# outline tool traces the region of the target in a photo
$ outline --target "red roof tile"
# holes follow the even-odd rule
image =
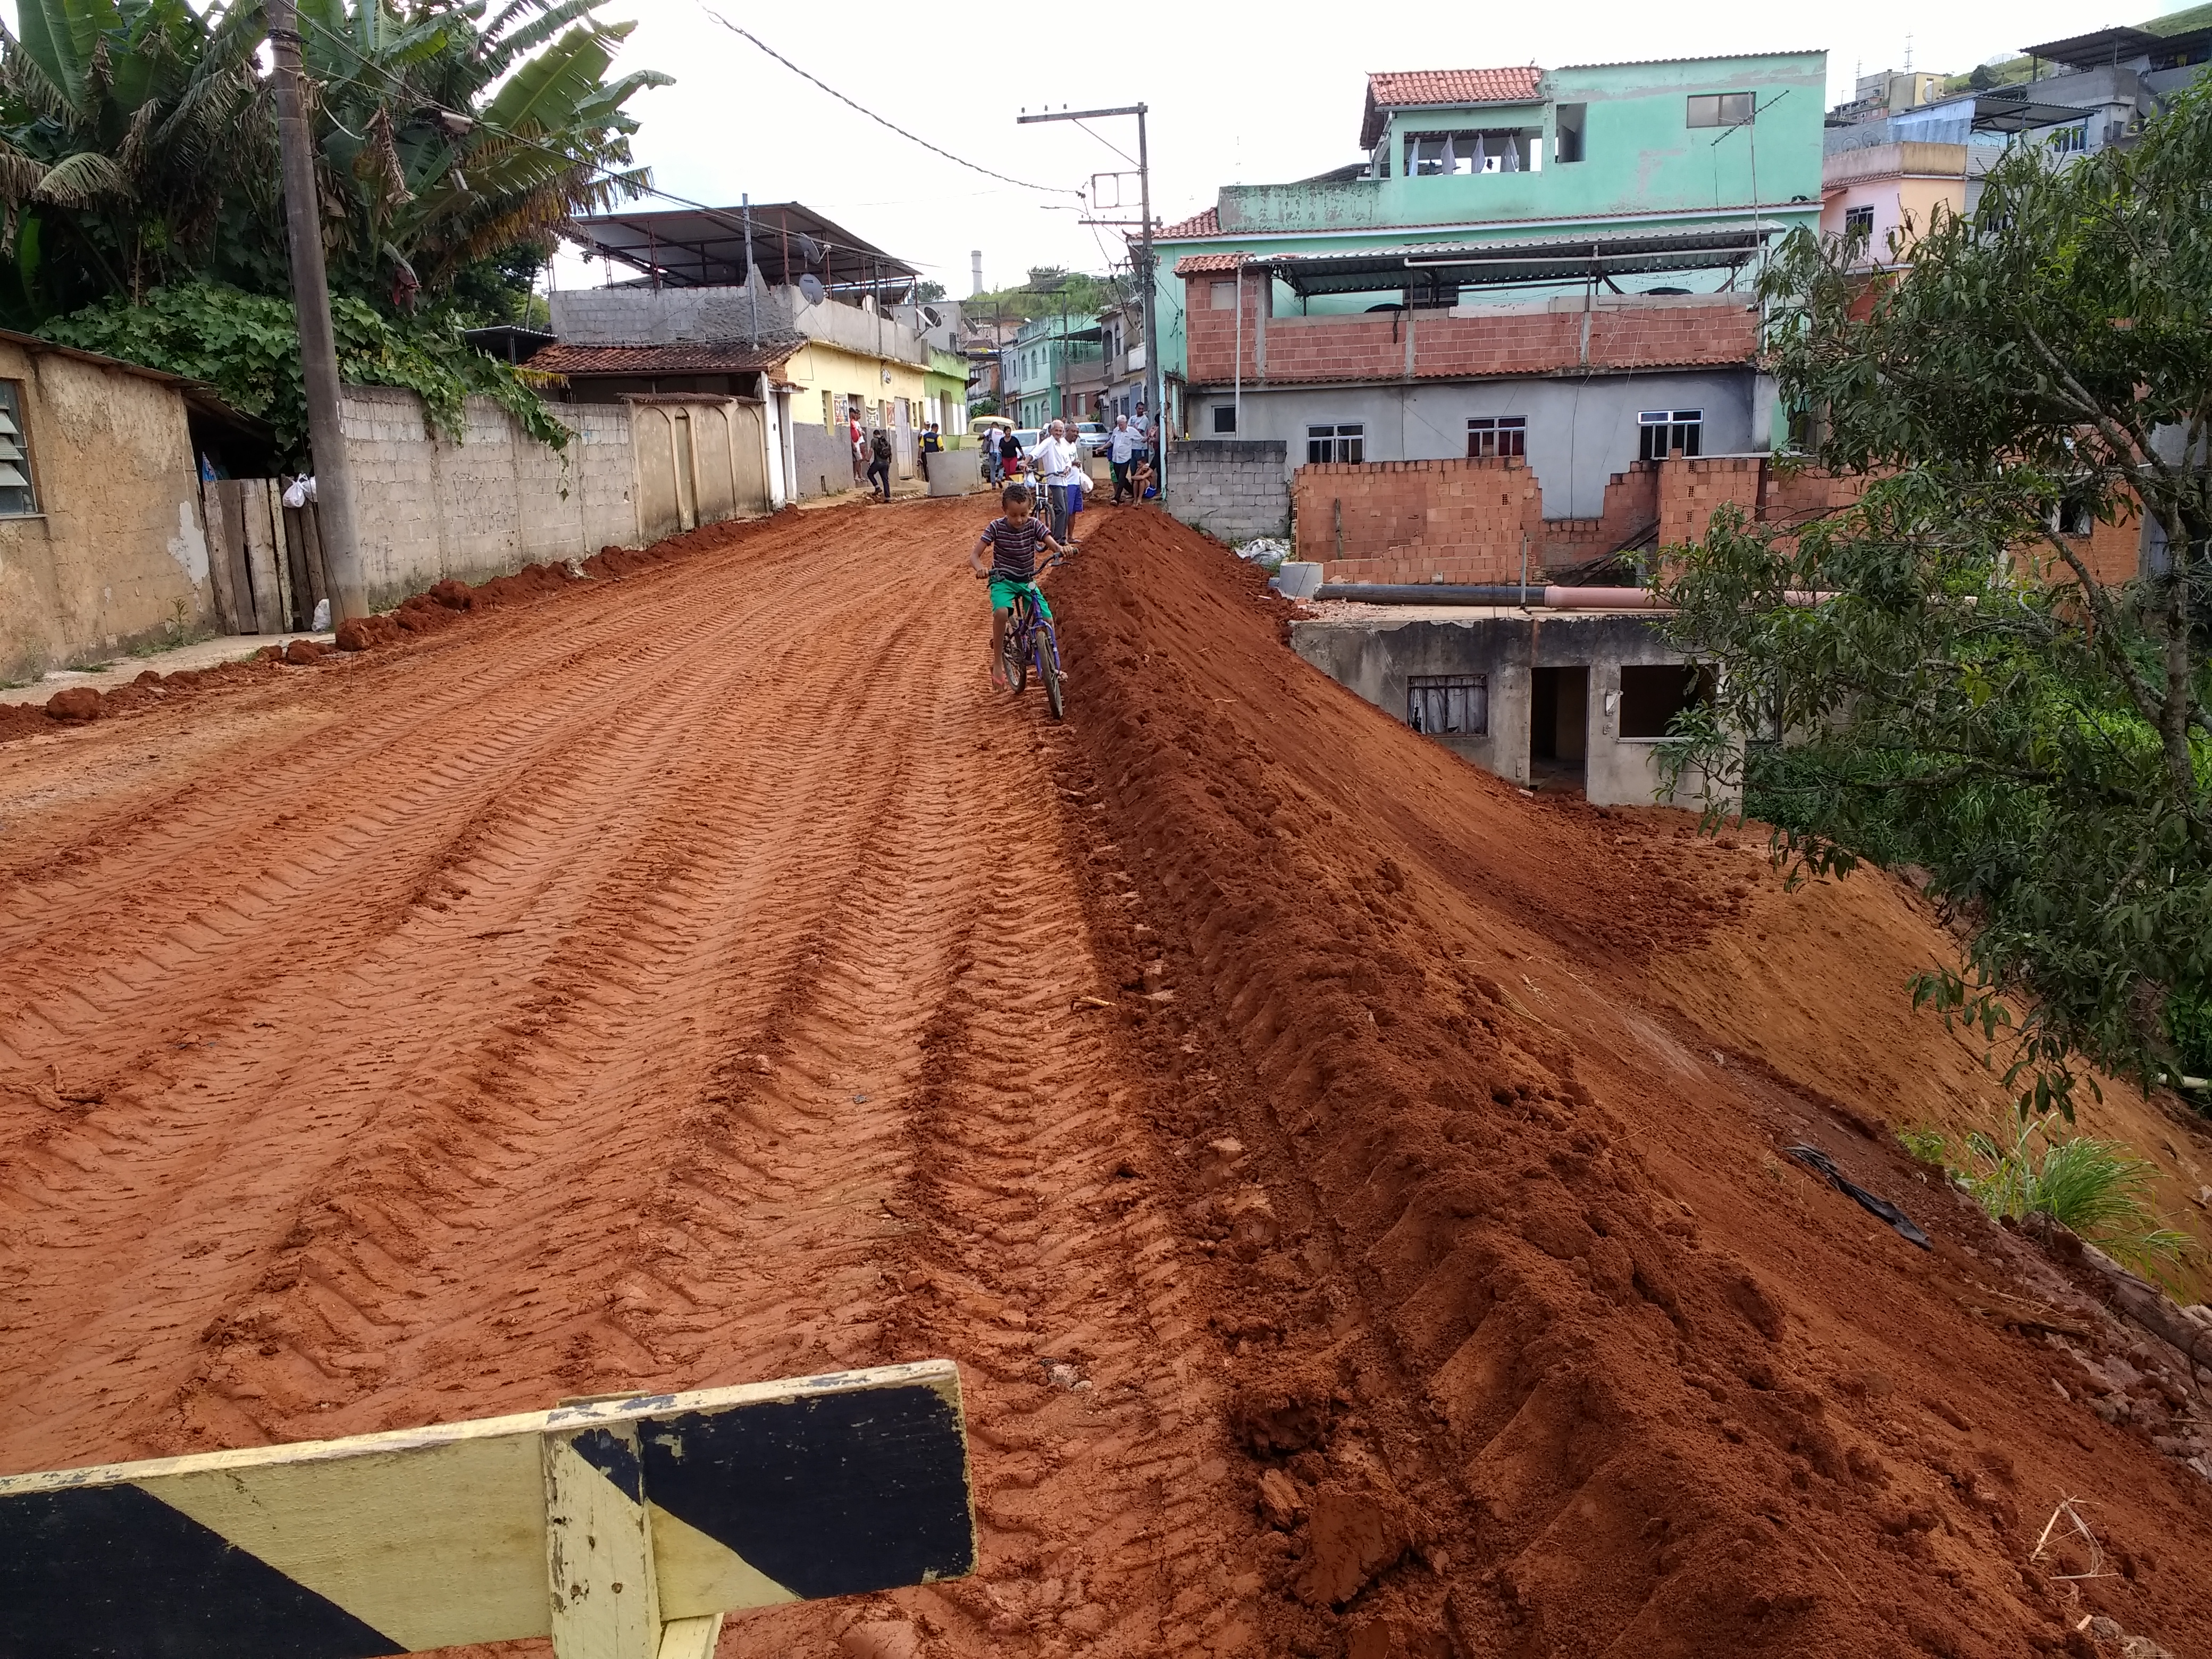
[[[1180,276],[1233,270],[1249,256],[1240,252],[1189,255],[1179,260],[1174,268],[1174,274]]]
[[[1382,133],[1382,110],[1390,107],[1432,105],[1454,106],[1534,101],[1540,97],[1541,69],[1532,64],[1499,68],[1370,73],[1360,144],[1370,150]]]
[[[744,373],[779,368],[805,343],[801,338],[765,339],[756,344],[738,341],[681,344],[598,346],[558,343],[543,348],[524,365],[532,371],[569,376],[639,376]]]
[[[1155,233],[1155,240],[1188,239],[1220,234],[1217,208],[1211,206],[1185,220],[1165,227]]]

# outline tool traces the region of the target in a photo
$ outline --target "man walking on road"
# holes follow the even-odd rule
[[[1065,422],[1056,418],[1051,422],[1048,434],[1030,453],[1030,458],[1047,489],[1050,530],[1054,540],[1064,542],[1067,539],[1069,520],[1069,491],[1079,487],[1075,474],[1081,463],[1080,446],[1067,438]]]
[[[1108,450],[1113,484],[1113,500],[1117,506],[1122,501],[1125,492],[1131,491],[1130,475],[1131,466],[1139,450],[1137,434],[1131,429],[1127,416],[1117,416],[1115,427],[1109,436]]]
[[[866,477],[871,486],[880,489],[880,498],[886,502],[891,500],[890,475],[893,449],[890,435],[880,428],[874,432],[871,443],[872,459],[866,470]]]

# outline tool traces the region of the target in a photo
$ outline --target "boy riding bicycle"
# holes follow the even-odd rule
[[[1026,589],[1046,619],[1053,614],[1036,583],[1039,548],[1057,555],[1066,551],[1034,514],[1035,496],[1028,484],[1008,483],[1001,495],[1006,514],[986,526],[970,552],[969,562],[977,579],[988,580],[994,616],[989,659],[991,683],[999,689],[1008,689],[1002,659],[1009,617],[1018,592]],[[987,550],[992,557],[988,566],[983,560]]]

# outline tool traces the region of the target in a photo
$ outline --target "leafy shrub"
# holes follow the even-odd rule
[[[137,306],[118,296],[46,324],[39,331],[49,340],[174,374],[207,385],[234,408],[269,422],[288,461],[304,465],[307,445],[307,410],[295,313],[290,301],[212,283],[183,283],[155,289]],[[465,398],[474,392],[494,399],[534,437],[556,450],[566,448],[570,432],[509,367],[467,345],[456,323],[416,319],[402,330],[359,299],[340,295],[331,300],[341,377],[352,383],[404,387],[422,398],[427,429],[455,443],[462,437]]]

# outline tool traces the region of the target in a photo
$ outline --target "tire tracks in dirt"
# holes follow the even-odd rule
[[[1229,1488],[1214,1408],[1218,1346],[1204,1324],[1146,1103],[1100,971],[1075,832],[1050,779],[1057,732],[982,688],[980,598],[956,562],[977,509],[933,506],[789,516],[659,569],[481,620],[385,659],[303,673],[206,709],[164,710],[0,761],[0,801],[49,799],[0,888],[0,1351],[7,1468],[342,1433],[542,1406],[565,1394],[712,1384],[944,1352],[961,1361],[969,1391],[985,1565],[972,1582],[731,1622],[722,1654],[831,1656],[855,1621],[913,1621],[943,1655],[1229,1653],[1246,1642],[1237,1542],[1251,1524]],[[187,718],[235,721],[236,738],[121,802],[71,770]]]

